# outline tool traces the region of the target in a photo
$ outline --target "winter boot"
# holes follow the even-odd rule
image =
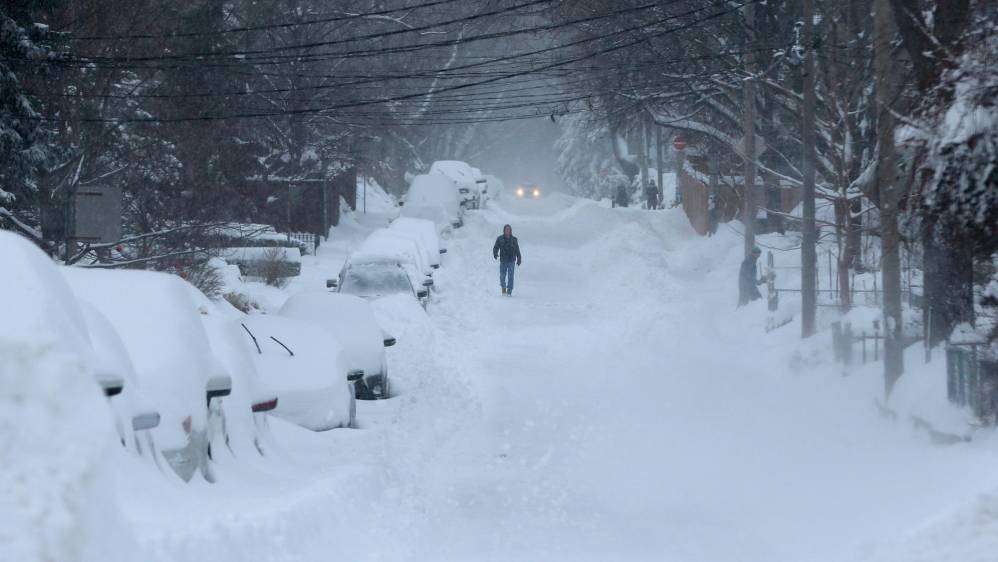
[[[501,289],[501,293],[504,297],[507,293],[507,292],[505,288],[503,288]]]

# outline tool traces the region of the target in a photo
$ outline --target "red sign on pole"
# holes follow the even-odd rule
[[[685,139],[682,135],[678,135],[674,138],[673,145],[676,151],[683,151],[686,147],[686,143]]]

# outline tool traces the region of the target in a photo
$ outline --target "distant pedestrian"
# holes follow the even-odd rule
[[[757,246],[752,249],[750,256],[745,258],[741,264],[739,275],[739,306],[743,306],[750,302],[762,298],[757,285],[764,283],[766,279],[757,277],[757,261],[761,253],[761,249]]]
[[[499,260],[500,270],[499,268],[501,289],[501,294],[505,296],[511,296],[513,290],[515,266],[519,266],[522,262],[522,259],[517,238],[512,235],[511,225],[505,224],[503,230],[503,234],[498,237],[494,245],[493,252],[494,259]]]
[[[653,210],[658,209],[658,201],[659,191],[655,181],[651,179],[645,189],[645,193],[648,209]]]

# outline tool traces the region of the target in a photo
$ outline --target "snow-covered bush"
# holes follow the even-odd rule
[[[930,100],[923,112],[923,118],[912,133],[926,153],[925,168],[928,178],[923,189],[923,205],[930,216],[981,244],[980,250],[987,252],[998,250],[998,132],[998,66],[994,61],[994,53],[998,51],[998,24],[991,22],[983,26],[974,37],[967,41],[968,47],[956,67],[945,74],[935,99]]]

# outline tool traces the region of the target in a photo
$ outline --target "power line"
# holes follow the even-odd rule
[[[224,115],[206,115],[159,119],[154,118],[88,119],[72,120],[78,122],[141,123],[163,123],[222,120],[327,113],[335,110],[389,103],[424,97],[429,94],[435,94],[463,90],[523,76],[583,61],[634,46],[642,42],[677,32],[734,12],[747,5],[757,3],[765,0],[746,0],[740,4],[683,25],[658,32],[645,37],[602,49],[562,61],[543,65],[538,68],[515,72],[475,82],[445,87],[433,92],[424,92],[380,99],[352,101],[320,107],[285,109],[280,111],[258,112]],[[676,18],[701,12],[704,7],[674,16]]]

